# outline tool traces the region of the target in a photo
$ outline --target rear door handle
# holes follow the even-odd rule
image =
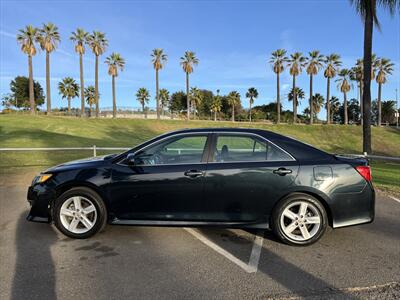
[[[184,171],[184,175],[188,177],[193,177],[191,178],[202,176],[204,175],[204,172],[203,171],[193,170],[189,170],[185,172]]]
[[[292,170],[290,169],[283,168],[279,168],[275,170],[274,169],[273,173],[281,176],[285,176],[287,174],[291,174],[292,172]]]

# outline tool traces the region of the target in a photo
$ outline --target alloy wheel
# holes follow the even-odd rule
[[[97,216],[97,210],[95,206],[92,201],[84,197],[80,196],[75,196],[67,199],[62,205],[59,213],[61,222],[64,228],[71,232],[76,234],[80,234],[88,232],[96,224]]]

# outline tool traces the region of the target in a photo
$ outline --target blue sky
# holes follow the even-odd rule
[[[14,38],[18,30],[28,24],[37,26],[50,21],[58,25],[62,40],[57,51],[51,55],[51,78],[53,106],[66,106],[66,102],[58,95],[57,84],[63,77],[70,76],[79,80],[79,60],[69,39],[70,33],[80,26],[88,31],[96,30],[105,31],[110,46],[102,57],[99,72],[101,97],[100,107],[111,107],[111,80],[103,60],[113,51],[119,52],[126,60],[126,67],[117,79],[117,104],[121,106],[139,107],[134,94],[139,87],[146,87],[151,91],[152,99],[149,106],[155,106],[155,76],[150,60],[151,49],[163,48],[168,55],[168,63],[160,74],[160,88],[166,88],[172,92],[185,89],[185,76],[179,64],[179,59],[186,50],[193,50],[201,61],[191,76],[191,86],[213,90],[220,89],[223,94],[236,89],[242,96],[242,104],[247,107],[249,102],[244,98],[246,90],[253,86],[259,90],[259,98],[255,101],[256,105],[269,103],[275,99],[276,89],[275,75],[267,62],[271,52],[278,48],[285,48],[289,53],[299,51],[304,53],[316,49],[325,54],[336,52],[342,56],[344,67],[351,67],[357,58],[362,57],[363,37],[363,24],[347,0],[269,1],[70,1],[9,1],[1,0],[0,47],[0,95],[8,93],[10,80],[16,76],[28,74],[27,59]],[[385,12],[379,11],[382,33],[375,30],[373,50],[377,55],[389,58],[396,64],[395,71],[383,88],[383,100],[395,99],[395,88],[400,89],[399,78],[400,50],[400,26],[398,13],[393,19]],[[40,52],[33,59],[34,77],[45,87],[45,53]],[[94,84],[94,55],[88,50],[84,59],[85,85]],[[286,71],[281,81],[284,108],[292,108],[286,97],[292,80]],[[326,82],[321,72],[315,80],[314,92],[326,94]],[[297,80],[308,96],[309,79],[304,71]],[[342,100],[342,95],[337,91],[336,84],[332,84],[332,92]],[[358,97],[355,83],[349,98]],[[372,94],[375,99],[377,92],[376,84],[372,84]],[[307,105],[307,101],[303,100],[300,107],[301,112]],[[79,107],[79,98],[73,100],[73,106]],[[321,112],[320,117],[324,117],[326,112]]]

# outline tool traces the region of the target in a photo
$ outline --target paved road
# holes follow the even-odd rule
[[[219,229],[196,229],[195,233],[181,228],[134,227],[107,226],[104,232],[88,240],[72,240],[57,232],[52,226],[27,222],[25,218],[28,208],[26,200],[26,186],[33,174],[23,172],[12,175],[0,175],[0,299],[70,299],[74,297],[78,299],[89,297],[99,299],[139,298],[154,299],[196,298],[221,299],[308,297],[318,299],[322,297],[341,298],[400,298],[400,203],[381,194],[377,196],[376,221],[372,224],[329,231],[318,243],[308,247],[292,247],[279,243],[267,232]],[[247,265],[249,261],[256,262],[257,272],[250,273],[238,264]],[[262,243],[258,256],[254,240]]]

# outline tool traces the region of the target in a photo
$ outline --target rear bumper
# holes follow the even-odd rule
[[[375,215],[375,192],[373,186],[369,183],[367,183],[363,190],[359,193],[342,193],[334,194],[332,204],[331,206],[333,219],[332,222],[333,228],[337,228],[356,225],[369,223],[373,222]]]
[[[28,221],[38,222],[45,223],[51,223],[51,205],[55,197],[55,192],[43,185],[36,185],[34,186],[29,186],[27,194],[27,199],[29,203],[31,208],[27,218]]]

